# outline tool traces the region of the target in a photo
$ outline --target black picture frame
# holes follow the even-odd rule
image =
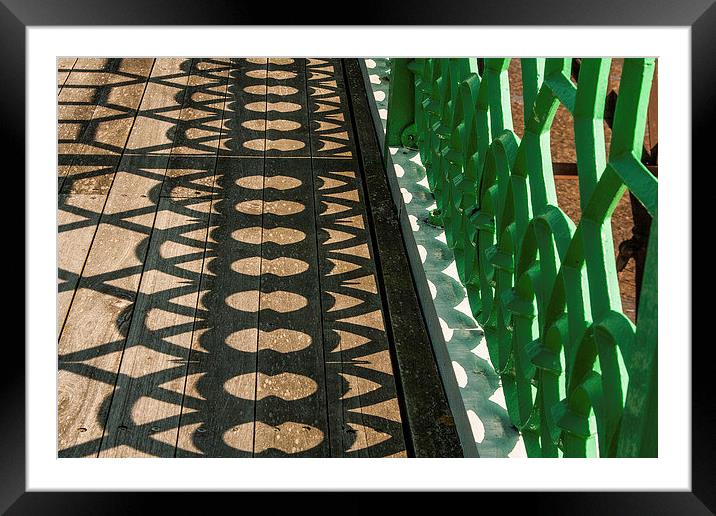
[[[0,7],[0,30],[2,127],[4,149],[24,149],[26,101],[26,54],[25,31],[28,26],[61,25],[147,25],[282,24],[286,23],[383,25],[414,24],[537,25],[691,26],[692,116],[692,163],[706,163],[716,136],[716,63],[716,5],[713,0],[670,1],[666,0],[569,0],[474,2],[463,0],[434,0],[405,4],[367,1],[341,5],[350,10],[350,16],[336,17],[328,2],[242,2],[238,0],[125,0],[112,2],[92,0],[2,0]],[[475,506],[475,495],[480,497],[479,508],[490,502],[512,509],[523,506],[533,511],[555,514],[707,514],[716,512],[716,449],[713,429],[716,422],[712,388],[708,382],[713,373],[709,341],[692,347],[692,491],[676,493],[655,492],[474,494],[464,502]],[[25,352],[19,345],[6,341],[0,385],[2,432],[0,443],[0,510],[13,514],[123,514],[150,511],[147,498],[157,498],[165,514],[180,507],[183,512],[194,507],[206,508],[204,497],[212,496],[211,505],[224,504],[229,496],[242,496],[241,506],[249,508],[260,502],[261,495],[206,493],[202,496],[173,493],[25,493]],[[374,507],[370,495],[356,494],[325,494],[319,506],[364,513]],[[287,497],[271,496],[271,512],[301,505],[307,493],[295,493]],[[381,512],[405,508],[406,498],[420,504],[423,497],[416,493],[391,498],[381,501]],[[693,203],[692,220],[707,220],[707,203]],[[24,154],[14,153],[17,169],[24,169]],[[708,306],[693,304],[698,318]],[[685,328],[682,335],[691,340],[691,329]],[[14,268],[23,262],[13,256]],[[688,178],[690,170],[679,171]]]

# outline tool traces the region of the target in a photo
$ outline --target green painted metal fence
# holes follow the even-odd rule
[[[641,162],[648,102],[654,68],[654,59],[625,59],[612,126],[609,156],[605,153],[604,112],[611,59],[582,59],[577,84],[571,78],[571,58],[521,59],[525,128],[521,141],[513,129],[508,76],[509,59],[392,59],[386,145],[418,147],[445,229],[447,242],[453,250],[460,278],[467,291],[472,312],[484,329],[491,360],[501,378],[510,418],[522,433],[530,457],[655,457],[657,451],[657,179]],[[645,207],[652,219],[636,327],[622,312],[610,223],[613,210],[627,188]],[[560,103],[573,116],[581,212],[578,226],[558,207],[550,151],[550,128]]]

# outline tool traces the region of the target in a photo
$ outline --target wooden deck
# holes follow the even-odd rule
[[[341,59],[183,59],[79,59],[59,59],[58,257],[59,457],[249,457],[253,456],[372,457],[421,456],[415,435],[422,431],[401,384],[401,371],[412,371],[394,350],[396,335],[386,308],[386,290],[367,195],[362,152],[357,142],[351,94]],[[402,306],[421,325],[419,307]]]

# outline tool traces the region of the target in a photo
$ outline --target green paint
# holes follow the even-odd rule
[[[591,58],[582,60],[578,85],[570,80],[571,58],[521,59],[525,119],[524,136],[521,141],[513,130],[508,77],[509,58],[486,58],[480,75],[476,59],[420,59],[391,59],[393,65],[388,112],[388,145],[409,144],[419,151],[461,279],[468,293],[472,313],[484,329],[491,360],[501,377],[510,418],[522,433],[530,457],[652,457],[657,455],[657,179],[640,163],[654,60],[635,58],[624,61],[613,125],[610,154],[607,158],[602,125],[611,59]],[[626,189],[632,192],[653,217],[637,327],[622,313],[609,218]],[[550,127],[560,103],[573,115],[582,217],[578,226],[558,207],[550,151]]]
[[[408,70],[406,60],[401,60],[395,60],[390,75],[391,89],[395,88],[401,91],[401,96],[390,96],[388,110],[392,113],[386,129],[386,145],[397,146],[401,144],[410,148],[413,145],[404,145],[413,142],[408,139],[408,133],[403,139],[403,134],[407,128],[413,124],[414,87],[412,73]]]

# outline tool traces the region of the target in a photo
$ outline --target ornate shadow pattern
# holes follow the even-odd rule
[[[59,457],[97,457],[406,456],[406,447],[367,218],[340,59],[89,59],[83,58],[58,60],[59,145],[58,168],[58,273]]]
[[[711,64],[716,33],[716,6],[709,0],[655,6],[644,2],[621,2],[608,0],[604,8],[595,10],[580,2],[562,2],[554,4],[520,3],[458,4],[447,10],[442,2],[411,6],[411,20],[416,23],[503,25],[519,23],[541,25],[557,24],[596,25],[663,25],[691,26],[691,64],[694,112],[693,121],[693,158],[709,156],[714,135],[713,100],[714,68]],[[223,1],[212,10],[204,3],[159,2],[142,5],[142,9],[131,9],[131,2],[118,4],[81,1],[67,3],[6,0],[2,17],[6,68],[15,80],[6,81],[6,102],[4,106],[6,141],[11,148],[20,148],[25,137],[23,122],[31,98],[25,98],[25,85],[26,43],[31,40],[26,28],[33,25],[128,25],[140,22],[145,25],[186,24],[199,25],[262,22],[266,19],[267,5],[259,3],[249,4],[240,13]],[[512,503],[550,511],[573,512],[576,506],[582,514],[602,514],[605,504],[618,505],[623,514],[676,511],[707,515],[714,506],[714,465],[712,389],[706,388],[712,367],[707,346],[693,346],[693,384],[692,437],[694,452],[692,459],[692,488],[689,492],[595,493],[541,493],[528,496],[515,495]],[[164,506],[205,507],[205,500],[194,494],[183,496],[143,493],[95,493],[32,492],[24,494],[25,482],[33,478],[25,475],[25,436],[25,388],[24,351],[16,346],[8,349],[15,365],[6,372],[4,414],[13,424],[6,425],[3,453],[6,474],[0,504],[4,508],[14,504],[8,513],[21,514],[44,512],[75,513],[82,509],[109,514],[123,514],[151,498],[161,497]],[[378,17],[374,9],[354,10],[351,20],[361,25],[406,23],[405,9],[388,5],[382,8]],[[316,24],[322,21],[312,10],[278,9],[272,4],[269,8],[276,22]],[[296,495],[285,498],[284,506],[294,508]],[[100,216],[98,211],[86,211],[81,219]],[[405,501],[391,502],[396,509],[404,509]],[[696,303],[693,309],[705,311],[709,305]],[[710,204],[694,202],[694,208],[705,209]],[[74,66],[71,62],[60,66],[68,71]],[[503,500],[505,495],[497,492],[492,498]],[[218,493],[210,493],[213,501]]]

